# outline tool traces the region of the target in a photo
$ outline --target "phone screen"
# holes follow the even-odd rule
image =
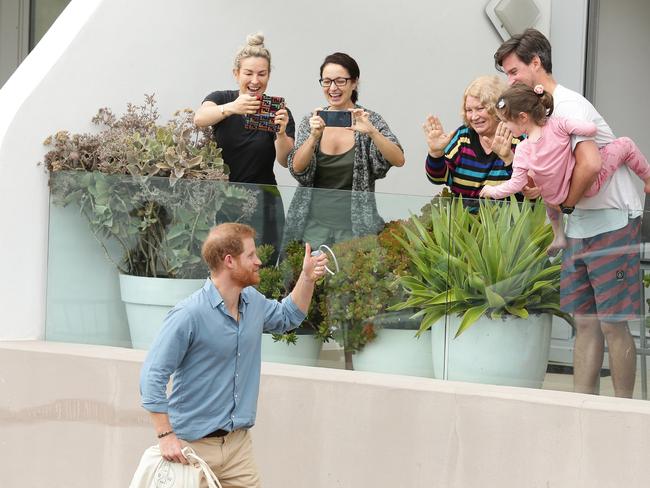
[[[324,110],[316,112],[324,121],[326,126],[331,127],[352,127],[352,112],[348,111],[339,111]]]

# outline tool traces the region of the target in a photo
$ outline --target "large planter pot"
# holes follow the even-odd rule
[[[419,328],[420,319],[414,320],[410,319],[411,312],[392,312],[384,314],[374,320],[376,336],[374,340],[366,345],[354,355],[353,362],[355,370],[428,377],[433,377],[433,367],[430,331],[425,332],[418,337],[414,336]]]
[[[105,252],[93,236],[86,219],[75,204],[62,207],[50,204],[48,255],[46,327],[45,332],[46,340],[51,341],[103,345],[122,347],[131,347],[127,318],[120,297],[118,282],[118,273],[114,264],[105,256]],[[119,260],[121,255],[118,242],[108,240],[106,250],[114,259]]]
[[[455,316],[448,316],[433,325],[431,331],[434,373],[436,378],[479,383],[541,388],[547,368],[550,345],[552,318],[551,314],[542,314],[523,319],[512,317],[496,320],[482,317],[458,337],[454,339],[462,318]],[[447,374],[444,378],[445,360],[447,364]]]
[[[274,341],[271,333],[262,333],[261,353],[262,361],[311,366],[317,366],[321,348],[321,341],[311,334],[298,335],[296,344],[290,344],[280,341]]]
[[[143,277],[120,274],[120,288],[122,301],[124,302],[129,325],[132,345],[133,349],[148,349],[159,330],[167,313],[181,300],[202,287],[205,282],[205,279],[175,279]]]

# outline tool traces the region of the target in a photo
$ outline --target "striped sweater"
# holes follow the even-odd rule
[[[474,130],[466,126],[462,126],[455,131],[441,158],[434,158],[427,154],[426,163],[426,175],[433,184],[448,185],[454,195],[461,195],[466,198],[478,198],[480,191],[484,185],[497,184],[509,179],[512,173],[512,164],[506,164],[494,153],[486,154],[480,143],[479,136]],[[513,152],[520,140],[513,137],[512,144]]]

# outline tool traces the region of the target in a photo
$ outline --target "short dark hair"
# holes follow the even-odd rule
[[[337,52],[327,56],[320,67],[320,78],[322,78],[323,69],[328,64],[336,64],[341,66],[347,70],[353,81],[357,81],[360,76],[360,70],[358,64],[352,57],[347,54],[339,52]],[[352,93],[351,99],[354,104],[358,99],[358,92],[355,88]]]
[[[551,45],[548,39],[539,31],[535,29],[529,28],[522,33],[514,36],[503,43],[494,54],[495,66],[498,71],[503,71],[502,64],[504,59],[512,53],[515,53],[526,65],[530,64],[535,56],[539,57],[542,66],[548,74],[552,74],[552,66]]]
[[[248,225],[237,223],[223,223],[212,228],[202,246],[202,256],[209,268],[211,272],[217,271],[221,268],[223,261],[228,254],[236,258],[243,253],[243,240],[246,238],[255,238],[255,230]]]

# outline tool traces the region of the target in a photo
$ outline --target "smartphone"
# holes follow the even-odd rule
[[[257,114],[275,116],[276,112],[281,109],[285,108],[285,101],[283,97],[269,96],[264,94],[264,95],[256,97],[261,101],[260,107],[258,109]]]
[[[326,126],[331,127],[352,127],[352,112],[347,110],[343,111],[323,110],[321,111],[317,111],[317,115],[321,117],[324,121]]]
[[[273,120],[278,110],[285,108],[285,101],[283,97],[269,96],[264,94],[264,95],[256,97],[261,101],[260,106],[255,114],[247,114],[244,116],[245,120],[244,128],[251,130],[259,130],[269,132],[279,132],[279,125],[274,123]]]

